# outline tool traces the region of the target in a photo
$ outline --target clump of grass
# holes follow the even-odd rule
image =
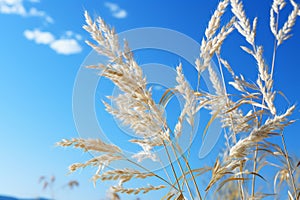
[[[270,8],[270,28],[274,38],[274,47],[272,59],[269,63],[264,58],[264,47],[257,44],[256,38],[258,18],[252,21],[248,18],[240,0],[221,0],[211,18],[202,40],[199,55],[195,62],[198,73],[198,84],[196,90],[190,87],[183,73],[182,63],[177,66],[177,87],[169,88],[163,96],[159,105],[153,100],[151,90],[147,87],[147,82],[127,43],[121,48],[117,34],[100,17],[93,21],[87,12],[85,12],[86,24],[83,28],[90,34],[95,43],[88,41],[86,43],[100,54],[106,56],[109,60],[109,64],[105,65],[101,64],[87,67],[104,70],[101,75],[112,81],[122,92],[116,97],[108,97],[114,104],[103,101],[107,111],[121,121],[124,125],[129,126],[140,139],[133,139],[129,141],[132,145],[139,145],[143,151],[138,152],[131,158],[126,157],[122,149],[114,145],[105,143],[98,139],[79,139],[63,140],[56,145],[63,146],[72,146],[87,151],[94,151],[102,154],[84,163],[76,163],[70,166],[71,173],[87,166],[93,166],[99,168],[91,180],[95,181],[119,180],[118,184],[112,187],[113,192],[132,194],[146,193],[165,188],[170,189],[162,199],[203,199],[210,193],[214,193],[216,199],[259,199],[269,196],[276,198],[287,197],[291,199],[300,199],[299,170],[299,162],[292,161],[286,147],[283,129],[294,122],[290,117],[295,109],[294,105],[290,106],[283,111],[279,111],[274,101],[279,92],[274,87],[273,75],[275,68],[275,60],[278,48],[290,37],[297,18],[300,14],[299,7],[293,0],[288,1],[293,9],[281,28],[279,25],[279,15],[287,3],[283,0],[274,0]],[[223,156],[216,157],[214,166],[196,169],[191,168],[188,153],[183,153],[178,142],[181,136],[184,120],[193,128],[195,115],[202,109],[210,110],[212,117],[207,127],[216,119],[220,119],[227,139]],[[222,56],[222,45],[225,40],[233,31],[237,31],[247,42],[247,46],[241,46],[241,50],[248,54],[255,60],[253,70],[257,69],[257,80],[249,81],[245,75],[238,75],[227,59]],[[166,106],[169,99],[173,97],[175,93],[182,96],[185,102],[174,129],[169,128],[167,119],[160,106]],[[154,152],[155,147],[163,147],[170,162],[170,170],[165,170],[165,175],[158,174],[139,164],[144,159],[160,160]],[[256,189],[257,178],[267,181],[264,175],[260,173],[261,168],[274,168],[278,170],[274,178],[274,190],[268,188]],[[137,188],[129,188],[124,185],[134,179],[144,180],[153,177],[161,181],[162,185],[142,185]],[[200,87],[200,78],[203,71],[207,71],[215,93],[211,93]],[[118,160],[126,161],[139,169],[134,168],[107,170],[106,167]],[[200,187],[198,176],[211,171],[210,181],[205,188]],[[221,74],[221,79],[211,65],[212,58],[217,60]],[[224,26],[221,22],[224,12],[230,12],[232,17]],[[281,138],[281,143],[270,142],[273,137]],[[225,80],[224,71],[228,72],[231,76],[231,80]],[[237,93],[229,94],[228,87],[233,87]],[[171,162],[171,155],[177,158],[175,162]],[[273,164],[273,160],[277,161],[281,164]],[[281,187],[284,182],[287,187]],[[271,62],[271,66],[266,65]]]

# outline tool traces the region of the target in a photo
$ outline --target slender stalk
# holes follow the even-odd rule
[[[245,197],[244,193],[243,182],[243,180],[239,180],[238,182],[240,189],[240,191],[241,199],[244,200],[244,195]],[[242,179],[243,177],[242,172],[240,169],[241,174],[240,175]],[[241,164],[240,165],[242,166],[242,161],[240,161]]]
[[[244,194],[241,183],[242,182],[238,181],[238,184],[240,188],[239,193],[240,191],[240,196],[242,200],[244,199]]]
[[[169,182],[165,179],[151,171],[139,164],[127,158],[123,155],[125,158],[125,160],[135,165],[148,172],[149,173],[150,173],[161,180],[166,183],[173,188],[178,191],[181,191],[180,188],[176,188],[173,184]]]
[[[270,74],[271,78],[272,79],[274,71],[275,61],[276,54],[277,50],[277,45],[276,47],[277,43],[275,38],[274,45],[273,53],[272,60],[272,65]]]
[[[229,108],[229,106],[227,91],[225,81],[224,75],[223,72],[221,63],[220,58],[220,54],[216,54],[217,58],[220,71],[222,80],[222,85],[223,83],[224,91],[226,100],[226,104]],[[240,188],[240,192],[241,198],[242,200],[244,199],[244,195],[243,182],[242,180],[238,180],[238,184]],[[233,142],[236,143],[236,136],[235,136],[236,134],[234,130],[234,127],[233,129],[232,127],[233,135]],[[231,112],[230,114],[231,126],[233,127],[233,120]],[[241,172],[240,177],[243,178],[242,171],[239,172]]]
[[[180,148],[176,149],[174,146],[172,141],[171,140],[170,145],[171,147],[175,156],[181,171],[183,177],[187,187],[189,194],[190,195],[192,199],[194,199],[191,192],[188,182],[185,175],[187,174],[183,171],[183,170],[182,166],[178,157],[177,152],[179,149],[180,156],[181,154],[184,159],[184,161],[187,167],[189,172],[188,172],[191,176],[198,196],[199,200],[203,200],[202,199],[199,189],[192,171],[187,160],[184,155]],[[172,132],[172,131],[168,125],[169,124],[164,124],[165,128]],[[163,143],[167,152],[168,153],[165,142],[163,140]],[[176,179],[178,185],[178,181],[176,177]]]
[[[175,156],[181,172],[183,176],[184,180],[184,181],[186,184],[189,194],[193,200],[194,198],[190,189],[190,187],[184,173],[182,166],[178,157],[172,142],[170,142],[171,147]],[[179,189],[182,195],[182,191],[178,181],[178,178],[175,169],[171,160],[171,158],[169,152],[167,148],[167,146],[164,140],[162,138],[163,145],[168,157],[168,159],[170,163],[174,176],[176,180],[176,184],[177,184]],[[171,130],[168,125],[168,124],[164,122],[164,120],[159,117],[159,121],[160,119],[163,124],[164,128],[169,130],[171,133]],[[198,193],[200,200],[202,199],[200,193]],[[149,107],[153,108],[152,106]],[[198,188],[197,189],[198,191]]]
[[[273,77],[274,69],[275,65],[275,61],[277,49],[277,41],[275,37],[274,42],[273,49],[272,62],[270,76],[271,76],[270,79],[274,78]],[[253,172],[255,172],[256,174],[257,164],[258,148],[258,144],[256,144],[256,148],[254,154]],[[256,176],[257,175],[253,174],[251,189],[251,197],[254,198],[255,194],[255,188]],[[276,31],[278,30],[279,16],[279,12],[276,17]],[[253,44],[252,47],[255,53],[256,52],[256,48]],[[264,98],[263,96],[262,105],[264,105]],[[259,119],[262,120],[262,117]]]
[[[275,37],[274,42],[273,51],[272,60],[271,72],[270,74],[272,80],[273,76],[275,66],[275,62],[277,50],[277,40]],[[279,11],[276,17],[276,32],[278,31],[279,15]]]
[[[197,82],[197,86],[196,90],[198,93],[200,86],[200,79],[201,75],[199,70],[198,73]]]
[[[183,154],[183,158],[188,168],[189,173],[191,174],[192,180],[195,186],[197,194],[200,200],[202,200],[201,194],[200,193],[199,188],[196,182],[195,177],[193,173],[187,160]]]
[[[256,148],[254,154],[253,168],[253,172],[256,173],[257,168],[257,164],[258,148],[258,143],[256,143]],[[252,176],[251,192],[251,197],[254,198],[255,196],[255,188],[256,176],[254,173]],[[258,126],[259,127],[262,121],[262,117],[260,117],[260,122],[257,115],[256,118],[257,116]],[[264,104],[264,97],[262,100],[262,104]],[[255,110],[254,106],[253,109]]]
[[[282,142],[284,149],[285,158],[288,166],[288,169],[292,185],[294,191],[295,199],[297,198],[297,191],[293,175],[291,168],[290,160],[289,159],[288,152],[286,147],[286,143],[284,137],[283,132],[281,132],[281,136]],[[272,59],[272,63],[271,72],[270,74],[272,79],[273,75],[275,66],[275,61],[277,49],[277,41],[275,37],[274,43],[273,54]],[[276,25],[276,32],[278,29],[279,17],[279,13],[277,14]]]
[[[289,158],[288,154],[289,156],[286,146],[286,144],[283,132],[281,132],[281,136],[282,142],[284,149],[285,158],[288,166],[288,170],[289,172],[292,185],[292,187],[294,191],[295,199],[297,199],[297,191],[295,183],[294,178],[292,171],[290,162]]]
[[[200,200],[202,200],[201,194],[199,190],[199,188],[196,182],[195,177],[192,171],[188,162],[188,161],[184,155],[184,154],[181,150],[181,148],[177,148],[177,150],[174,146],[172,141],[171,144],[171,146],[175,156],[176,156],[177,161],[180,167],[181,172],[183,176],[184,180],[186,183],[188,190],[189,190],[188,182],[185,175],[186,174],[182,169],[182,167],[179,159],[177,155],[177,151],[179,151],[178,153],[182,156],[186,165],[188,169],[188,173],[191,175],[193,183],[196,189],[197,195],[199,199]],[[165,127],[171,132],[172,131],[169,126]],[[191,198],[191,192],[189,191]]]
[[[170,156],[169,152],[165,143],[165,141],[162,141],[164,146],[164,148],[167,154],[169,162],[170,162],[171,168],[173,172],[175,179],[176,179],[176,183],[181,194],[182,194],[182,190],[179,184],[177,175],[173,164]]]
[[[257,173],[256,172],[257,168],[257,164],[258,148],[258,143],[256,143],[256,148],[254,154],[253,168],[253,172]],[[256,176],[254,173],[252,176],[251,192],[251,197],[254,198],[255,196],[255,188]],[[260,122],[257,115],[256,118],[257,116],[258,126],[259,128],[262,120],[262,117],[260,117]],[[264,105],[264,96],[262,100],[262,105]],[[254,106],[253,109],[255,110]]]
[[[193,183],[196,189],[197,195],[200,200],[202,200],[202,198],[201,194],[199,190],[199,188],[196,182],[195,175],[194,177],[193,171],[190,167],[189,163],[187,159],[184,155],[180,148],[178,148],[178,150],[176,151],[175,147],[174,147],[172,143],[172,148],[174,149],[173,152],[174,150],[177,155],[177,152],[178,151],[179,151],[178,153],[181,155],[184,160],[185,163],[188,169],[188,172],[185,172],[181,175],[185,176],[185,174],[190,174],[192,178]]]
[[[181,149],[180,147],[176,149],[178,150],[176,151],[174,151],[175,149],[174,144],[173,146],[173,142],[171,145],[172,145],[173,150],[175,154],[177,155],[177,151],[180,151],[178,153],[181,155],[184,160],[185,163],[187,168],[188,168],[188,172],[187,173],[191,175],[193,183],[195,187],[199,200],[202,200],[202,197],[194,175],[191,169],[188,161]],[[188,155],[190,152],[190,148],[188,151]],[[195,127],[192,127],[192,131],[193,133],[193,128]],[[183,176],[185,176],[185,173],[183,173]],[[169,126],[168,128],[170,129]]]
[[[172,182],[169,174],[167,170],[163,165],[162,161],[161,161],[159,157],[160,162],[161,166],[163,169],[163,170],[167,177],[170,183],[171,182]]]
[[[172,145],[172,141],[170,145],[171,147],[173,152],[176,158],[178,165],[183,176],[184,181],[187,187],[189,194],[192,199],[194,199],[194,198],[191,191],[190,187],[186,178],[185,172],[184,172],[181,164],[180,159],[179,159],[173,144]],[[164,144],[165,146],[165,143]]]
[[[256,173],[257,168],[257,164],[258,148],[258,144],[256,144],[256,148],[254,154],[254,159],[253,168],[253,172]],[[253,176],[251,188],[251,197],[254,198],[255,194],[255,186],[256,176],[254,173]]]
[[[222,83],[224,88],[224,91],[226,99],[226,105],[229,106],[228,99],[227,90],[225,82],[225,80],[222,67],[220,59],[220,57],[221,59],[220,54],[216,54],[217,58],[220,71],[222,79]],[[232,128],[233,134],[232,139],[233,137],[233,142],[236,143],[236,133],[234,132],[234,128]],[[230,118],[232,127],[233,127],[233,120],[231,112],[230,114]]]
[[[176,183],[178,187],[179,192],[182,194],[182,190],[178,181],[178,178],[173,164],[168,150],[166,145],[164,139],[161,139],[163,143],[164,147],[165,150],[170,164],[171,166],[172,171],[175,179],[176,179]],[[168,127],[167,123],[160,117],[162,116],[157,116],[160,121],[162,122],[164,127]],[[149,105],[147,106],[149,106],[149,110],[153,110],[157,111],[156,107],[151,104]]]

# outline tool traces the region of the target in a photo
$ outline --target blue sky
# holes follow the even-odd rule
[[[105,196],[105,189],[110,183],[99,184],[95,189],[89,179],[94,171],[89,169],[67,176],[67,167],[72,163],[86,160],[90,157],[79,151],[54,147],[55,142],[63,138],[77,137],[77,133],[72,114],[72,94],[77,72],[91,50],[83,41],[90,38],[81,27],[84,23],[83,11],[87,9],[93,18],[100,15],[119,32],[142,27],[161,27],[171,29],[182,33],[199,42],[203,36],[207,23],[217,4],[217,0],[205,1],[170,1],[140,1],[136,0],[126,1],[88,1],[80,0],[76,1],[40,0],[0,0],[0,53],[0,121],[0,194],[14,195],[20,197],[48,196],[50,191],[42,191],[42,186],[38,184],[39,177],[44,175],[49,177],[53,175],[57,176],[56,189],[56,195],[59,200],[78,200],[83,199],[98,200]],[[284,92],[290,102],[298,104],[300,97],[300,61],[299,57],[300,41],[300,25],[298,20],[293,31],[294,36],[283,44],[278,51],[277,64],[275,71],[275,87]],[[268,26],[268,18],[271,1],[254,0],[245,2],[245,7],[251,19],[255,16],[259,16],[257,42],[266,46],[265,54],[267,61],[271,58],[273,38]],[[254,62],[239,50],[239,46],[246,44],[237,33],[233,33],[224,45],[223,55],[235,66],[239,66],[238,71],[255,78]],[[286,138],[289,150],[299,156],[300,152],[297,146],[300,139],[299,130],[300,126],[297,122],[286,130]],[[80,187],[72,191],[61,187],[67,182],[74,179],[80,181]],[[138,55],[138,62],[155,62],[155,57],[144,58],[142,53]],[[179,59],[170,59],[169,65],[175,67],[178,63]],[[294,117],[299,119],[299,107],[297,107]],[[285,109],[288,104],[283,104],[280,108]],[[168,56],[157,57],[162,60]],[[285,20],[286,12],[281,16]],[[225,15],[224,19],[228,21],[229,17]],[[125,199],[134,199],[129,196]]]

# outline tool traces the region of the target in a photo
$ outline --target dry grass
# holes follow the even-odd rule
[[[270,8],[270,28],[275,40],[272,60],[268,62],[264,60],[264,48],[256,43],[256,36],[258,19],[251,20],[247,18],[242,1],[238,0],[221,0],[211,18],[201,43],[201,52],[195,62],[198,73],[198,85],[196,90],[192,89],[185,78],[181,63],[177,68],[177,87],[167,89],[160,102],[164,107],[175,93],[181,95],[185,102],[177,123],[173,131],[168,125],[167,120],[161,108],[152,98],[151,90],[147,88],[147,81],[126,42],[122,49],[118,42],[118,35],[100,17],[94,21],[85,12],[86,24],[83,28],[90,33],[95,43],[87,41],[90,46],[100,54],[105,56],[111,61],[109,65],[87,66],[91,68],[104,70],[102,75],[110,80],[123,92],[116,97],[108,97],[113,103],[114,107],[104,101],[107,111],[122,121],[123,125],[129,126],[140,139],[133,139],[128,142],[134,145],[139,145],[143,151],[138,152],[131,158],[127,158],[120,148],[114,145],[105,143],[98,139],[80,139],[64,140],[58,143],[59,146],[73,146],[84,151],[95,151],[102,154],[84,163],[76,163],[70,166],[70,173],[90,165],[99,168],[93,177],[93,181],[117,180],[118,184],[112,187],[113,192],[132,194],[144,193],[169,187],[169,192],[161,199],[204,199],[208,195],[214,193],[216,199],[261,199],[265,197],[299,199],[300,195],[299,174],[299,162],[291,159],[286,147],[283,129],[295,121],[289,119],[296,106],[290,106],[284,111],[278,111],[274,100],[278,92],[274,87],[273,73],[275,66],[276,50],[286,40],[291,37],[291,33],[296,20],[300,13],[299,7],[294,1],[274,0]],[[182,133],[182,125],[185,120],[193,128],[195,115],[202,109],[210,110],[212,117],[209,124],[216,119],[220,119],[227,139],[223,155],[215,159],[215,164],[211,167],[196,169],[191,169],[188,154],[182,154],[178,141]],[[246,76],[236,74],[234,69],[221,54],[222,44],[232,31],[237,31],[244,38],[248,45],[240,48],[255,60],[253,70],[257,69],[257,81],[248,81]],[[154,147],[164,147],[166,154],[171,161],[171,154],[177,158],[175,163],[170,162],[170,170],[163,176],[150,171],[138,163],[144,159],[152,159],[155,163],[160,160],[154,152]],[[260,189],[256,186],[257,178],[267,180],[260,172],[262,168],[271,168],[277,170],[274,180],[273,190],[267,187]],[[154,186],[141,184],[140,188],[128,188],[123,184],[135,179],[143,180],[151,177],[159,179],[163,185]],[[200,76],[207,69],[212,85],[216,92],[211,94],[200,87]],[[106,167],[118,160],[125,160],[140,169],[123,169],[107,170]],[[280,29],[278,24],[279,15],[288,2],[293,8],[286,21]],[[207,171],[211,171],[211,178],[206,188],[199,187],[198,177]],[[217,58],[222,77],[219,78],[211,65],[212,58]],[[222,27],[221,18],[225,12],[230,12],[232,16],[231,20]],[[272,143],[268,138],[281,137],[281,144]],[[232,80],[225,80],[223,73],[224,69],[232,76]],[[228,87],[236,88],[236,93],[230,95],[227,91]],[[272,63],[270,67],[266,65]]]

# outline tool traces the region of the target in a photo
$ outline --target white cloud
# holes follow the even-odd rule
[[[36,29],[32,31],[30,30],[26,30],[24,31],[24,35],[28,40],[32,40],[38,44],[48,44],[52,43],[55,39],[53,35],[49,32],[43,32],[37,29]]]
[[[111,12],[114,17],[117,18],[126,18],[127,16],[127,11],[123,9],[120,8],[118,4],[113,3],[109,2],[106,2],[105,5]]]
[[[82,50],[82,48],[75,39],[58,39],[60,40],[55,40],[55,41],[51,43],[50,47],[57,52],[57,53],[66,55],[80,53]]]
[[[0,13],[7,14],[15,14],[24,16],[26,15],[26,11],[23,5],[23,4],[22,0],[0,0]]]
[[[56,39],[51,32],[44,32],[37,29],[34,30],[25,30],[24,32],[24,36],[29,40],[33,40],[35,43],[40,44],[48,45],[50,48],[59,54],[67,55],[79,53],[82,51],[82,48],[78,42],[78,34],[76,34],[71,31],[66,32],[65,36],[61,37],[60,39]]]
[[[43,11],[41,11],[33,7],[29,9],[29,11],[28,12],[24,6],[23,1],[24,0],[0,0],[0,13],[5,14],[14,14],[19,15],[24,17],[27,16],[33,16],[43,18],[46,22],[51,23],[53,23],[53,19]],[[37,3],[40,1],[38,0],[28,0],[32,3]]]

